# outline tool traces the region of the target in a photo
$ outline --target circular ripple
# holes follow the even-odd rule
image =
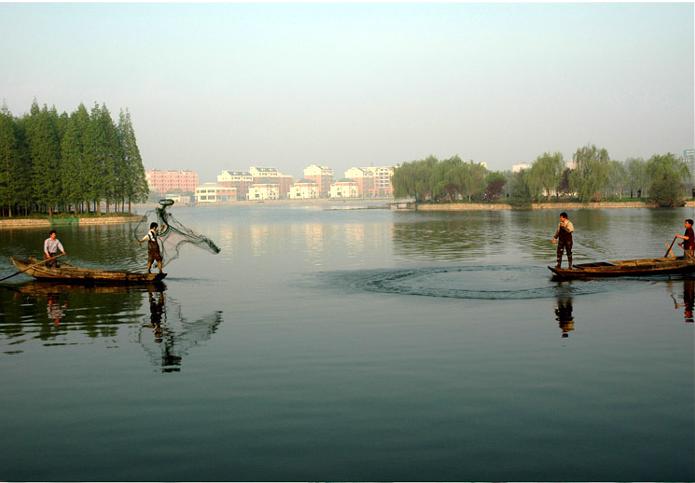
[[[626,285],[631,285],[639,282],[635,280],[597,280],[558,282],[551,279],[549,271],[544,267],[514,266],[462,266],[458,267],[434,267],[407,269],[337,272],[325,274],[328,284],[360,291],[464,299],[505,300],[537,299],[598,293],[627,288]]]

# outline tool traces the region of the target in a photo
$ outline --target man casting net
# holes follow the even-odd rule
[[[144,219],[135,227],[136,233],[140,233],[144,232],[148,219],[156,215],[157,222],[157,231],[155,240],[160,244],[164,267],[172,261],[179,257],[181,248],[185,245],[190,244],[214,254],[220,253],[220,249],[213,241],[201,234],[197,233],[183,224],[166,209],[175,202],[169,199],[163,199],[159,201],[160,206],[155,209],[147,212]]]

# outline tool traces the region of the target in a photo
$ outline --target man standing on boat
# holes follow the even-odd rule
[[[561,268],[563,253],[566,249],[568,262],[568,268],[572,270],[572,254],[573,236],[574,228],[572,222],[570,221],[566,212],[562,212],[560,215],[560,219],[558,227],[551,243],[557,244],[557,263],[556,268]]]
[[[686,219],[684,222],[684,226],[686,229],[684,235],[676,234],[675,237],[683,240],[683,242],[678,244],[684,249],[684,256],[691,259],[695,257],[695,233],[693,229],[693,223],[694,223],[692,219]]]
[[[51,230],[49,233],[49,237],[44,242],[44,259],[51,259],[57,256],[59,251],[64,255],[66,254],[62,245],[60,241],[57,239],[57,235],[55,230]],[[46,262],[46,267],[59,267],[57,260],[53,259]]]
[[[146,235],[140,240],[137,240],[141,243],[147,240],[148,244],[148,256],[147,269],[148,273],[151,273],[151,268],[154,261],[157,261],[159,271],[160,275],[163,271],[163,259],[160,250],[158,239],[160,234],[160,230],[158,230],[158,225],[155,221],[150,224],[150,229]]]

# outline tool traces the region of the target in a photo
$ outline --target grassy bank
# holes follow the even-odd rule
[[[87,225],[116,224],[137,222],[142,219],[142,215],[130,214],[104,214],[98,215],[94,214],[77,216],[73,215],[63,214],[51,217],[36,215],[22,217],[4,218],[0,219],[0,229],[33,228],[52,227],[70,225]]]

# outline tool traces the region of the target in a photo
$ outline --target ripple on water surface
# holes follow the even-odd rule
[[[463,299],[512,300],[549,298],[566,295],[581,295],[629,289],[635,285],[643,285],[645,280],[631,279],[591,280],[558,282],[551,279],[547,268],[534,266],[462,266],[348,271],[326,272],[320,275],[321,281],[330,287],[360,291]]]

